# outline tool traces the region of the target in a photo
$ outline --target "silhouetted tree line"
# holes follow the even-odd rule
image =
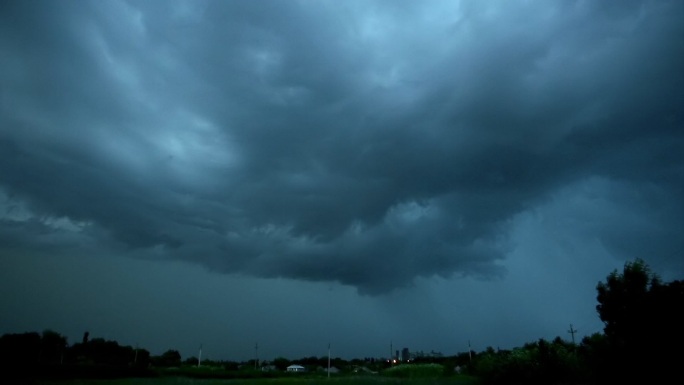
[[[476,355],[469,369],[487,384],[559,384],[580,383],[603,384],[660,384],[681,383],[684,378],[680,365],[684,362],[684,308],[684,284],[681,280],[665,283],[653,273],[642,259],[626,263],[622,272],[614,271],[608,275],[606,281],[597,283],[597,312],[604,325],[604,333],[597,333],[586,337],[578,344],[569,343],[558,337],[551,342],[540,340],[509,351],[495,351],[491,348]]]
[[[170,349],[165,352],[161,355],[152,357],[151,362],[155,367],[177,367],[181,366],[181,354],[176,350]]]
[[[116,342],[99,338],[89,339],[89,333],[85,333],[82,342],[68,345],[67,338],[52,330],[46,330],[41,334],[33,332],[6,334],[0,337],[0,368],[5,374],[27,377],[95,377],[106,378],[151,375],[149,368],[153,358],[147,350],[120,345]]]
[[[445,375],[454,375],[457,371],[479,377],[485,385],[492,384],[572,384],[655,383],[659,384],[680,383],[684,378],[680,366],[684,361],[684,282],[677,280],[665,284],[641,259],[626,263],[622,272],[614,271],[608,275],[606,281],[597,283],[597,313],[605,325],[604,332],[585,337],[578,345],[556,337],[552,342],[542,339],[511,350],[496,350],[490,347],[479,353],[472,351],[449,357],[421,357],[411,362],[415,365],[438,364],[443,366]],[[6,334],[0,337],[0,369],[7,376],[91,377],[102,378],[156,375],[156,368],[181,368],[178,374],[194,376],[235,378],[242,377],[270,377],[274,371],[283,373],[288,366],[294,363],[305,366],[312,373],[327,367],[328,357],[304,357],[296,361],[279,357],[270,362],[203,361],[204,370],[197,367],[198,359],[192,356],[183,361],[179,352],[171,349],[158,356],[151,356],[147,350],[120,345],[116,342],[98,338],[91,339],[86,331],[81,342],[69,346],[67,338],[52,330],[45,330],[42,334],[31,332],[16,334]],[[388,361],[371,358],[348,360],[333,357],[330,364],[345,373],[356,373],[357,368],[362,367],[380,373],[394,365]]]

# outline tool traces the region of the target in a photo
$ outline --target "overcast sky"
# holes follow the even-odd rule
[[[603,330],[596,311],[596,284],[627,261],[640,257],[664,280],[684,279],[684,2],[680,1],[108,1],[4,1],[0,6],[0,334],[54,329],[78,343],[83,333],[149,349],[154,354],[177,348],[186,359],[204,345],[203,358],[238,360],[326,356],[329,342],[334,357],[388,357],[391,348],[451,354],[490,347],[506,349],[558,336],[570,341],[570,323],[578,332],[575,339]]]

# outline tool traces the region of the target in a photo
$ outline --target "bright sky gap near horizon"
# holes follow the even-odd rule
[[[596,284],[627,261],[640,257],[664,280],[684,279],[684,1],[375,1],[67,0],[38,2],[2,0],[0,10],[0,334],[53,329],[77,343],[84,333],[151,350],[152,355],[176,348],[186,359],[203,346],[203,359],[253,359],[255,342],[261,359],[325,356],[330,342],[333,357],[387,357],[390,348],[456,353],[490,347],[505,349],[559,336],[570,341],[569,324],[575,325],[578,338],[603,330],[596,311]]]

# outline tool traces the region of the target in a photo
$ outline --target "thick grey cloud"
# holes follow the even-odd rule
[[[576,186],[591,190],[600,204],[571,230],[597,240],[619,259],[641,257],[675,270],[683,247],[684,113],[684,5],[677,1],[638,1],[616,5],[588,2],[494,3],[294,2],[147,1],[34,3],[13,1],[0,5],[0,185],[5,213],[0,224],[3,249],[52,248],[55,254],[81,246],[143,258],[184,260],[221,272],[312,281],[333,281],[355,287],[362,293],[377,294],[412,285],[417,278],[469,276],[485,279],[503,277],[517,217],[549,203]]]

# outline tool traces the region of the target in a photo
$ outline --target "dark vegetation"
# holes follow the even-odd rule
[[[664,284],[641,259],[626,263],[622,272],[614,271],[597,285],[597,313],[605,325],[604,332],[585,337],[580,343],[569,342],[557,337],[551,341],[542,339],[511,350],[495,350],[491,347],[481,352],[467,352],[449,357],[420,357],[408,363],[392,364],[385,360],[370,358],[347,360],[333,358],[330,366],[336,369],[332,376],[377,376],[402,379],[448,377],[459,378],[461,383],[504,384],[549,384],[680,383],[684,378],[678,364],[684,363],[684,283],[678,280]],[[328,357],[307,357],[292,361],[281,357],[269,362],[240,362],[203,360],[200,366],[196,357],[183,359],[177,350],[169,350],[156,357],[144,349],[120,345],[115,341],[93,338],[86,332],[80,342],[69,345],[65,337],[54,331],[48,330],[41,333],[4,334],[0,339],[0,368],[6,378],[40,379],[117,378],[164,376],[183,376],[197,378],[266,378],[296,376],[310,378],[327,376]],[[285,368],[294,362],[307,368],[306,373],[288,373]]]

